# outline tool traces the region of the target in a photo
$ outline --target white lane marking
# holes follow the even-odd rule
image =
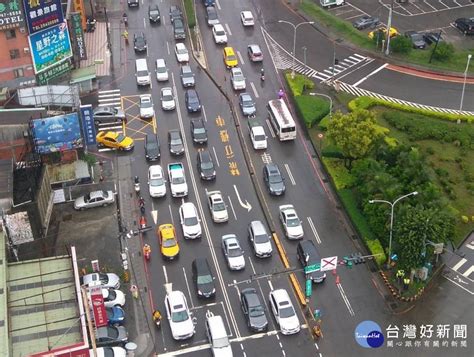
[[[243,344],[240,344],[241,349],[243,352],[244,348]]]
[[[144,17],[143,20],[144,27],[146,30],[146,22]]]
[[[241,297],[239,288],[236,280],[234,279],[233,281],[234,285],[233,285],[237,292],[237,296],[239,300],[239,302],[241,301]]]
[[[291,182],[294,187],[296,184],[296,183],[290,169],[288,164],[285,163],[284,165],[285,167]]]
[[[188,281],[185,269],[186,268],[182,267],[183,272],[189,296],[190,301],[191,303],[191,307],[194,308],[193,299],[192,301],[192,296],[189,284],[188,285]]]
[[[204,121],[207,122],[207,117],[204,105],[202,105],[202,110],[204,118]]]
[[[116,93],[120,93],[121,90],[119,89],[116,89],[112,90],[103,90],[99,91],[100,94],[103,95],[101,94]]]
[[[237,51],[237,55],[239,58],[239,60],[241,64],[242,65],[246,64],[245,63],[241,54],[240,51]]]
[[[317,343],[315,342],[314,344],[317,350],[318,349],[319,351],[319,347]]]
[[[237,219],[233,204],[231,199],[229,195],[228,198],[231,208],[232,211],[235,219],[237,222]]]
[[[168,40],[166,43],[167,48],[167,52],[169,56],[170,54],[170,48]]]
[[[167,266],[163,265],[163,270],[165,281],[165,283],[168,283],[168,279],[166,267]]]
[[[221,6],[219,1],[217,0],[216,0],[216,4],[218,9],[221,10]]]
[[[273,139],[274,137],[275,139],[276,135],[272,126],[269,119],[266,119],[266,123],[269,130]]]
[[[283,348],[282,346],[282,353],[284,357],[286,357],[286,354],[284,349]]]
[[[228,24],[227,23],[224,25],[227,31],[228,35],[232,36],[232,33]]]
[[[249,254],[248,258],[250,265],[254,275],[256,275],[256,271],[250,256]],[[261,296],[265,296],[259,279],[257,279],[257,284],[259,288]],[[270,311],[270,309],[267,303],[267,299],[263,299],[265,306],[266,310],[269,311]],[[274,327],[273,324],[273,322],[271,322],[272,328]],[[278,339],[278,334],[277,337]]]
[[[470,265],[472,266],[466,271],[462,274],[464,277],[469,278],[470,274],[474,271],[474,265]]]
[[[456,271],[463,265],[467,262],[467,259],[463,258],[456,264],[456,265],[451,268],[452,270]]]
[[[171,205],[168,206],[169,210],[171,219],[173,226],[174,224],[174,220],[172,211],[171,206]]]
[[[337,284],[337,286],[339,290],[341,296],[345,304],[346,305],[351,316],[355,316],[355,314],[352,308],[348,298],[344,291],[344,290],[341,284]]]
[[[311,217],[307,217],[308,222],[313,233],[318,244],[321,244],[321,240],[319,235],[316,229]]]
[[[274,289],[271,281],[268,281],[269,287],[270,285],[270,290],[273,291]]]
[[[387,65],[388,67],[388,63],[386,63],[384,64],[373,71],[366,76],[364,77],[354,84],[352,85],[355,87],[356,87],[360,84],[366,80],[370,77],[374,75],[385,68]]]
[[[446,276],[444,276],[446,279],[458,286],[464,290],[468,292],[472,295],[474,295],[474,291],[470,291],[470,290],[464,287],[452,279]]]
[[[369,64],[375,60],[376,59],[367,59],[365,63],[359,66],[356,66],[356,65],[347,69],[353,68],[353,69],[347,72],[345,72],[345,74],[338,76],[338,78],[336,79],[340,80],[345,77],[357,71],[358,71]],[[358,62],[358,64],[361,63],[363,62]],[[328,80],[326,79],[325,79],[324,82]]]
[[[469,249],[474,250],[474,241],[471,242],[466,244],[465,246]]]
[[[220,165],[215,149],[214,145],[212,148],[215,158],[216,162],[218,167],[220,167]]]
[[[250,84],[254,93],[255,97],[258,98],[259,98],[259,95],[257,91],[256,87],[253,82],[250,82]]]

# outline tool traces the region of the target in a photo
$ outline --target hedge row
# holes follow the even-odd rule
[[[196,18],[195,14],[194,1],[192,0],[184,0],[184,4],[186,15],[187,20],[189,28],[192,29],[195,27],[196,23]]]
[[[329,113],[330,105],[325,99],[313,96],[305,95],[301,95],[297,96],[294,96],[295,105],[299,116],[302,118],[307,128],[311,128],[312,126],[316,124]]]

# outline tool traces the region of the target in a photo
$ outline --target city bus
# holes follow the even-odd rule
[[[280,141],[293,140],[296,138],[296,126],[291,114],[283,99],[276,99],[268,101],[268,113],[270,121]]]

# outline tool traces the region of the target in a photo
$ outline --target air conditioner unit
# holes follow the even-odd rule
[[[25,33],[26,31],[27,30],[23,27],[21,27],[19,28],[20,32],[21,33]]]
[[[30,51],[29,47],[25,47],[23,50],[25,54],[30,53]]]

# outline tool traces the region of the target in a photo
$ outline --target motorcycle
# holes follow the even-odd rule
[[[147,243],[143,248],[143,254],[146,261],[149,261],[151,256],[151,248]]]
[[[134,189],[137,195],[141,194],[140,193],[140,186],[139,177],[137,176],[135,176],[134,181]]]
[[[92,18],[93,17],[88,17],[86,21],[86,31],[84,32],[94,32],[96,28],[96,23],[97,23],[96,19]]]
[[[126,13],[124,13],[122,18],[123,20],[123,24],[124,22],[125,26],[128,26],[128,17]]]
[[[261,76],[260,77],[261,81],[264,81],[265,79],[264,69],[262,67],[261,72]]]
[[[142,196],[141,198],[140,196],[139,202],[138,202],[141,213],[143,216],[145,213],[145,201]]]
[[[146,217],[143,215],[142,215],[139,222],[140,229],[145,229],[147,226]]]

